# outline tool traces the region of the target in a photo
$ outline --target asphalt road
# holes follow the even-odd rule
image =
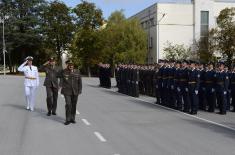
[[[176,111],[155,105],[153,98],[141,96],[140,100],[117,93],[115,89],[109,90],[98,87],[98,80],[93,78],[83,78],[83,93],[79,98],[78,108],[77,123],[68,126],[64,126],[65,112],[64,107],[65,105],[63,97],[59,96],[58,105],[57,116],[46,116],[46,95],[45,88],[42,86],[43,78],[41,78],[41,86],[37,89],[36,105],[36,109],[33,113],[25,110],[25,101],[23,83],[23,77],[18,77],[8,76],[6,78],[0,76],[0,155],[195,155],[235,155],[235,113],[229,113],[225,116],[200,112],[196,118]]]

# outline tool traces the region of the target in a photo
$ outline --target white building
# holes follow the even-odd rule
[[[163,49],[168,41],[174,44],[183,44],[188,46],[192,46],[194,42],[205,36],[210,29],[216,26],[216,18],[219,14],[221,10],[225,9],[227,7],[235,7],[235,0],[189,0],[179,2],[179,0],[172,0],[169,2],[158,2],[151,6],[138,13],[130,18],[136,18],[140,20],[142,26],[148,34],[148,63],[153,63],[158,61],[158,59],[164,59],[164,54]]]

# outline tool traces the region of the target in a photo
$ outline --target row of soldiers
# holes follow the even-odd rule
[[[218,107],[220,111],[219,113],[224,115],[228,111],[230,111],[231,102],[233,106],[233,111],[235,111],[235,66],[230,72],[223,62],[219,62],[215,68],[214,63],[209,63],[205,65],[198,63],[194,61],[183,61],[176,61],[178,62],[170,61],[161,61],[157,64],[153,65],[130,65],[120,64],[116,69],[116,78],[118,90],[120,92],[134,97],[138,97],[140,93],[141,94],[152,96],[156,96],[156,103],[165,106],[189,113],[193,114],[197,114],[198,109],[205,110],[209,112],[215,112],[215,108]]]
[[[109,88],[111,88],[111,81],[112,71],[110,65],[111,64],[107,64],[99,63],[98,65],[99,69],[99,73],[100,87]]]

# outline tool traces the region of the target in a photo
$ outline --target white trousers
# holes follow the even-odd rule
[[[25,92],[27,107],[28,110],[29,108],[32,112],[34,110],[35,100],[36,88],[38,87],[34,86],[25,86]]]

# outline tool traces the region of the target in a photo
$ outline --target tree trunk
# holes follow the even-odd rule
[[[91,76],[90,66],[87,66],[87,69],[88,77],[92,77]]]
[[[229,64],[227,64],[229,69],[231,69],[232,65],[232,60],[233,54],[229,53],[231,54],[227,54],[228,58],[227,63]]]

